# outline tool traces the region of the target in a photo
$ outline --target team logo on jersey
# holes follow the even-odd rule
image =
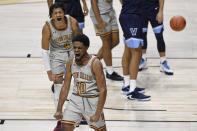
[[[64,47],[67,49],[69,49],[71,46],[69,42],[65,42]]]
[[[109,3],[113,1],[111,0],[106,0],[106,2],[110,2]]]
[[[136,36],[137,32],[137,29],[139,28],[130,28],[130,33],[131,31],[132,36]]]

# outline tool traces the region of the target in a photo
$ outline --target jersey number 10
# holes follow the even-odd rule
[[[76,87],[77,85],[77,93],[80,94],[85,94],[86,92],[86,83],[84,82],[77,82]]]

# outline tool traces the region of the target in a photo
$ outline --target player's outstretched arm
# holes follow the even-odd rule
[[[92,64],[93,68],[92,66],[93,75],[94,74],[96,79],[97,85],[98,88],[100,93],[99,96],[98,104],[97,109],[95,115],[90,118],[91,121],[93,122],[97,122],[99,119],[101,113],[104,107],[104,106],[106,99],[107,92],[106,83],[105,76],[103,71],[103,67],[102,64],[99,59],[95,58],[97,59],[92,63],[93,65]]]

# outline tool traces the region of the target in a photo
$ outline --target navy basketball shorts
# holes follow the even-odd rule
[[[153,29],[153,32],[157,34],[157,33],[161,33],[161,30],[162,32],[164,28],[163,23],[158,23],[158,20],[157,22],[156,18],[158,11],[159,8],[158,7],[154,7],[156,8],[152,8],[151,10],[147,10],[146,13],[145,11],[142,17],[142,27],[143,33],[146,32],[147,32],[148,24],[149,21]]]
[[[123,32],[124,40],[125,44],[130,48],[139,48],[140,44],[141,44],[142,47],[143,45],[142,33],[141,20],[141,16],[136,14],[120,14],[119,20],[120,22],[121,27]]]

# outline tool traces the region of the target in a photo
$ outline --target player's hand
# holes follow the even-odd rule
[[[99,120],[100,116],[101,115],[94,115],[90,117],[90,122],[97,122]]]
[[[101,30],[104,29],[107,25],[108,24],[104,21],[101,22],[97,24],[95,24],[96,27],[99,31],[103,31]]]
[[[160,13],[159,11],[156,17],[156,19],[160,25],[163,21],[163,12],[160,11]]]
[[[47,71],[47,74],[50,81],[54,81],[54,78],[51,71]]]
[[[87,16],[89,11],[87,7],[88,6],[83,6],[83,12],[84,16]]]
[[[61,120],[63,116],[62,113],[63,112],[57,112],[54,114],[54,118],[56,118],[56,120]]]

